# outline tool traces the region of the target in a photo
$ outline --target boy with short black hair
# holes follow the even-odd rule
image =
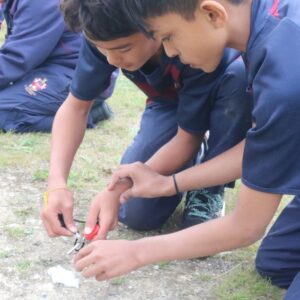
[[[95,95],[102,91],[107,87],[112,72],[117,68],[122,68],[124,75],[136,84],[138,88],[144,92],[148,98],[138,134],[123,156],[122,163],[141,161],[145,162],[155,170],[163,174],[169,174],[189,165],[198,152],[201,141],[206,131],[210,130],[209,147],[204,159],[215,156],[242,140],[246,131],[250,126],[251,97],[245,93],[245,76],[243,63],[239,58],[239,52],[228,49],[216,71],[209,74],[191,68],[182,64],[178,58],[168,58],[163,51],[161,43],[145,36],[124,13],[118,0],[100,0],[90,1],[69,0],[62,2],[68,24],[83,30],[85,37],[80,57],[68,99],[59,111],[54,124],[51,165],[49,175],[49,206],[43,213],[44,224],[50,236],[66,234],[70,232],[61,227],[57,218],[58,211],[63,214],[67,227],[71,230],[76,230],[72,219],[73,199],[71,193],[65,189],[69,171],[74,156],[84,134],[82,123]],[[182,195],[178,194],[167,198],[158,197],[149,201],[145,199],[135,199],[122,206],[119,213],[119,219],[131,228],[139,230],[159,229],[172,213],[180,201]],[[107,233],[116,222],[119,204],[118,195],[111,191],[105,190],[97,195],[91,206],[86,226],[87,233],[94,225],[100,216],[100,229],[98,237],[105,238]],[[189,199],[191,215],[185,214],[183,225],[185,227],[214,218],[222,207],[221,190],[218,186],[215,190],[194,192]]]
[[[281,200],[283,194],[295,195],[294,200],[287,206],[263,241],[258,253],[256,264],[258,270],[263,276],[270,277],[274,284],[285,288],[290,287],[285,299],[300,299],[300,248],[299,244],[300,232],[299,220],[300,208],[300,160],[298,150],[300,146],[299,132],[300,126],[299,114],[300,110],[300,61],[299,57],[300,41],[300,2],[289,0],[240,0],[166,0],[162,1],[134,0],[124,0],[124,9],[128,10],[129,15],[138,22],[140,27],[150,31],[156,40],[162,41],[168,55],[179,55],[183,62],[199,67],[208,72],[213,71],[219,63],[225,47],[232,47],[244,52],[243,57],[248,69],[248,91],[254,96],[253,127],[247,133],[246,140],[235,147],[206,163],[178,173],[175,178],[160,176],[141,164],[122,166],[115,176],[112,186],[117,183],[119,177],[130,176],[134,184],[132,188],[123,194],[122,199],[126,200],[132,196],[154,196],[175,194],[174,182],[180,191],[220,184],[241,176],[243,180],[237,205],[233,212],[225,217],[171,235],[149,238],[129,243],[119,242],[127,248],[126,254],[133,255],[133,259],[119,260],[117,266],[107,265],[109,274],[120,274],[146,264],[159,261],[211,255],[215,253],[249,245],[262,237]],[[77,258],[78,269],[84,266],[82,258],[86,259],[87,251],[92,249],[96,253],[98,248],[104,251],[110,244],[99,241],[97,245],[93,245]],[[103,272],[105,268],[98,268],[97,272]],[[216,175],[217,168],[223,171]],[[134,248],[139,254],[134,256]],[[114,248],[119,245],[115,241]]]

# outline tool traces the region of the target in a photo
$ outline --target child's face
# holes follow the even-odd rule
[[[140,68],[150,59],[157,53],[161,46],[161,43],[150,38],[147,38],[143,33],[137,33],[130,36],[110,41],[99,41],[93,42],[97,48],[107,59],[110,64],[116,67],[124,69],[130,71],[134,71]]]
[[[194,68],[199,68],[208,73],[214,71],[219,64],[223,54],[223,52],[227,42],[227,31],[223,22],[215,24],[215,16],[212,16],[212,21],[209,16],[199,10],[195,14],[195,19],[191,20],[187,20],[177,14],[173,13],[167,14],[163,16],[154,18],[147,20],[155,39],[162,42],[168,56],[177,56],[181,59],[182,63],[187,64]]]

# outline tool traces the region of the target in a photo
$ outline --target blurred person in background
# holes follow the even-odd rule
[[[0,50],[0,130],[5,132],[12,131],[17,133],[32,132],[50,132],[55,114],[69,93],[69,87],[76,65],[82,39],[80,33],[71,32],[65,24],[59,6],[59,0],[40,1],[36,0],[0,0],[0,13],[6,24],[6,34],[4,42]],[[96,123],[110,117],[112,113],[109,107],[104,100],[111,96],[117,75],[116,71],[111,77],[108,89],[96,98],[88,118],[87,127],[93,128]]]

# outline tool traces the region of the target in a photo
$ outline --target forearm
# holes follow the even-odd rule
[[[206,162],[188,169],[176,174],[177,181],[180,191],[185,191],[202,188],[225,184],[241,177],[242,171],[242,161],[244,149],[244,141],[227,151],[212,159]],[[170,190],[173,190],[172,181],[169,179]]]
[[[215,158],[211,159],[211,160],[178,173],[174,176],[167,176],[159,174],[157,171],[153,170],[151,165],[146,165],[139,162],[127,165],[122,165],[114,174],[109,189],[113,189],[120,178],[129,177],[134,183],[133,188],[129,191],[121,198],[125,201],[131,197],[139,197],[152,198],[164,196],[173,196],[176,192],[174,178],[177,182],[178,190],[181,192],[225,184],[234,180],[240,177],[242,172],[242,160],[244,148],[244,141]],[[171,158],[175,161],[175,157]]]
[[[171,234],[146,238],[136,241],[138,249],[140,263],[143,265],[163,261],[210,256],[217,253],[247,246],[253,243],[262,237],[280,202],[281,195],[263,193],[251,190],[242,185],[241,191],[235,210],[225,217],[214,220]]]
[[[140,255],[140,260],[142,265],[146,265],[163,261],[168,261],[186,259],[209,256],[219,253],[219,252],[231,250],[236,248],[246,246],[248,243],[244,240],[240,238],[241,233],[238,226],[232,226],[230,216],[226,216],[226,217],[205,223],[171,234],[145,238],[137,241]]]
[[[199,149],[202,139],[202,135],[192,135],[183,131],[179,127],[177,135],[166,144],[157,151],[146,163],[153,170],[163,175],[169,175],[176,172],[194,158]]]
[[[49,186],[63,185],[67,183],[67,180],[74,157],[78,148],[82,141],[86,129],[87,119],[89,108],[81,109],[77,106],[69,103],[75,100],[71,94],[57,112],[53,125],[52,131],[51,152],[50,168],[48,182]]]

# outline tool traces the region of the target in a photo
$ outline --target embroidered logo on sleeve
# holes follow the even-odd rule
[[[31,84],[29,85],[25,85],[25,89],[30,95],[35,96],[37,91],[45,90],[47,87],[47,80],[45,77],[44,79],[40,78],[35,78]]]

